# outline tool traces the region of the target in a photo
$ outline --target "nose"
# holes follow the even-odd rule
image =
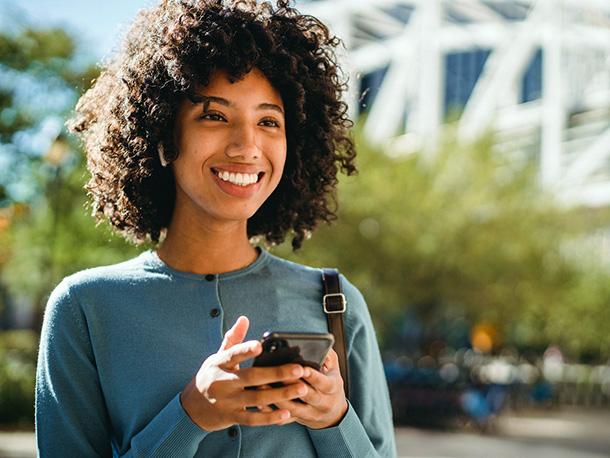
[[[232,128],[230,139],[226,148],[226,155],[232,158],[239,158],[246,160],[256,159],[261,156],[260,149],[258,145],[256,132],[254,127],[250,126],[245,123],[239,123]]]

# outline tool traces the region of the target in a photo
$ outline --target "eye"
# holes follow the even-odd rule
[[[268,119],[264,119],[259,122],[259,125],[266,127],[280,127],[280,125],[278,121],[274,119],[270,118],[266,118]]]
[[[202,119],[212,121],[218,121],[216,122],[226,121],[226,119],[222,114],[215,112],[208,112],[210,111],[202,113],[201,118]]]

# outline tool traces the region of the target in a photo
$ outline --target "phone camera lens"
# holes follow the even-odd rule
[[[269,339],[264,343],[263,348],[264,346],[264,351],[270,352],[275,352],[287,347],[288,346],[287,342],[283,339]]]

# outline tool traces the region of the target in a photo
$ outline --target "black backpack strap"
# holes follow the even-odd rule
[[[340,371],[344,384],[346,398],[349,399],[349,377],[347,351],[343,314],[346,309],[347,303],[344,295],[341,291],[339,273],[337,269],[322,269],[322,279],[324,287],[323,306],[327,317],[329,330],[336,340],[333,347],[338,356]]]

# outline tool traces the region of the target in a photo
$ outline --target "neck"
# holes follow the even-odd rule
[[[221,231],[208,228],[200,228],[195,232],[181,231],[179,227],[170,224],[165,238],[157,250],[159,258],[172,268],[180,271],[201,274],[218,274],[238,270],[245,267],[255,261],[258,255],[255,249],[248,240],[246,226],[237,224],[233,227],[223,227]]]

